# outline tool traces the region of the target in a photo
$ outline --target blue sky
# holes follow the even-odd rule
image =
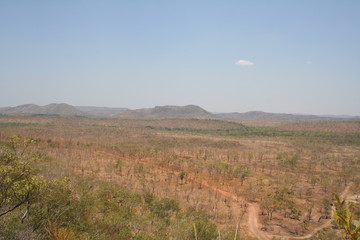
[[[43,105],[55,102],[77,105],[142,108],[164,105],[180,105],[195,104],[213,112],[243,112],[253,110],[273,112],[319,114],[341,114],[360,115],[360,1],[321,0],[205,1],[155,1],[66,0],[62,1],[28,0],[2,0],[0,4],[0,107],[32,103]]]

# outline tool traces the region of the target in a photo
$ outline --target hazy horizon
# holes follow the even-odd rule
[[[301,115],[305,115],[326,116],[339,116],[337,117],[345,116],[356,117],[360,117],[359,115],[339,114],[317,114],[299,113],[295,112],[291,113],[287,112],[268,112],[260,110],[251,110],[242,112],[236,111],[229,112],[217,111],[211,111],[201,106],[195,105],[207,111],[214,114],[231,113],[236,113],[257,112],[261,112],[279,114],[286,114]],[[105,108],[120,109],[124,108],[125,109],[134,110],[151,109],[156,107],[173,106],[179,106],[183,107],[188,105],[158,105],[149,107],[137,108],[129,108],[125,106],[118,106],[113,107],[105,106],[85,105],[74,105],[63,102],[58,102],[60,103],[51,103],[42,105],[36,104],[34,105],[43,106],[44,106],[52,104],[66,104],[70,105],[74,107],[88,107]],[[13,107],[17,107],[23,105],[30,105],[35,103],[24,103],[26,104],[22,104],[14,106],[0,106],[0,108]],[[187,104],[189,105],[193,105],[195,104]]]
[[[75,106],[123,107],[135,109],[167,105],[197,105],[211,112],[236,112],[259,111],[278,113],[326,115],[345,115],[360,116],[360,27],[360,1],[279,1],[183,1],[173,2],[153,1],[63,1],[59,2],[37,1],[1,1],[0,7],[0,107],[16,106],[26,104],[46,105],[52,103],[65,103]]]

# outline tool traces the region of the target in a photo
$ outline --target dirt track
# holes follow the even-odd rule
[[[248,230],[252,235],[260,240],[271,240],[277,238],[284,240],[308,239],[314,236],[318,232],[323,229],[329,227],[333,218],[334,206],[332,209],[331,218],[305,236],[296,236],[276,235],[270,234],[266,232],[261,230],[262,226],[259,222],[260,209],[258,205],[254,203],[248,203],[245,199],[237,197],[237,196],[229,192],[225,191],[221,189],[216,186],[211,185],[207,182],[203,180],[199,180],[192,176],[188,176],[188,178],[186,179],[196,182],[209,189],[233,200],[237,202],[241,201],[246,203],[248,212]],[[97,151],[99,153],[117,158],[120,157],[116,154],[103,151]],[[349,191],[351,185],[348,185],[340,196],[341,198],[345,198]],[[174,175],[178,175],[181,173],[171,170],[167,169],[163,167],[156,166],[167,172],[171,171]],[[142,159],[141,162],[148,165],[155,166],[153,162]]]
[[[331,226],[331,221],[333,220],[333,216],[335,208],[333,205],[331,213],[331,218],[318,227],[308,234],[304,236],[294,237],[295,236],[275,235],[269,234],[261,230],[261,225],[258,220],[258,217],[260,213],[260,210],[257,204],[247,203],[248,207],[248,227],[250,232],[256,237],[260,240],[270,240],[275,237],[279,238],[283,240],[308,239],[314,236],[318,232],[323,229]],[[228,192],[223,191],[220,189],[216,189],[219,193],[223,195],[231,198],[237,201],[240,200],[236,196]],[[340,197],[345,198],[349,191],[351,185],[348,185],[343,192]],[[208,187],[214,190],[214,187],[210,186],[203,182],[203,185]]]

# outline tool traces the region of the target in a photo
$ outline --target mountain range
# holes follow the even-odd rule
[[[43,106],[32,104],[27,104],[14,107],[8,107],[0,108],[0,114],[11,115],[50,115],[73,116],[104,117],[108,117],[126,119],[222,119],[229,120],[252,121],[285,121],[294,122],[335,121],[347,121],[351,120],[356,121],[360,120],[360,117],[348,116],[325,116],[309,115],[295,114],[273,113],[269,113],[258,111],[253,111],[242,113],[235,112],[233,113],[211,113],[196,105],[178,106],[157,106],[153,108],[131,110],[127,108],[94,107],[92,106],[73,106],[63,103],[58,104],[55,103]]]

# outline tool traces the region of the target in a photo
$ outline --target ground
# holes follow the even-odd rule
[[[305,123],[293,125],[286,123],[277,123],[270,128],[271,123],[264,123],[264,128],[233,122],[212,120],[129,120],[50,117],[43,116],[27,117],[11,117],[1,116],[0,121],[0,138],[4,139],[11,134],[40,139],[38,150],[58,161],[51,162],[54,173],[60,168],[64,175],[71,174],[82,176],[92,175],[99,179],[123,186],[134,192],[151,192],[157,196],[175,199],[183,206],[191,206],[207,211],[220,229],[238,225],[241,235],[261,239],[310,239],[323,230],[331,231],[332,208],[327,202],[332,200],[332,193],[335,192],[351,198],[358,193],[360,157],[359,132],[348,130],[354,128],[354,123],[339,123],[338,131],[333,131],[337,123]]]

